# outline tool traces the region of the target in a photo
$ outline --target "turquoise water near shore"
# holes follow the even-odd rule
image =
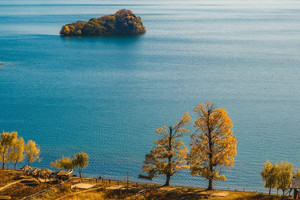
[[[215,183],[217,188],[264,191],[259,173],[266,159],[273,161],[287,160],[295,164],[295,168],[300,168],[300,28],[300,1],[227,1],[120,1],[53,1],[5,0],[0,2],[0,62],[4,62],[5,66],[0,66],[0,129],[7,131],[16,131],[27,140],[33,139],[40,145],[42,153],[42,162],[32,164],[40,168],[49,167],[49,163],[62,156],[72,155],[79,151],[86,151],[90,156],[90,163],[83,175],[94,177],[103,176],[107,178],[124,179],[128,170],[132,181],[139,181],[136,173],[140,173],[144,156],[151,148],[156,137],[154,130],[164,124],[169,125],[188,111],[196,119],[192,111],[198,102],[212,101],[218,106],[226,109],[234,124],[234,133],[238,140],[238,151],[234,168],[225,173],[229,181]],[[124,37],[80,38],[62,38],[58,36],[61,25],[113,13],[122,8],[130,9],[142,19],[148,32],[142,36]],[[178,185],[206,187],[207,182],[199,177],[190,177],[187,170],[171,178],[171,184]],[[154,182],[163,183],[163,179],[157,178]],[[190,143],[187,136],[185,142]]]

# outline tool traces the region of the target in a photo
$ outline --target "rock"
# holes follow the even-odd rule
[[[64,25],[60,31],[60,35],[64,37],[67,36],[94,36],[117,35],[121,35],[140,34],[145,33],[146,29],[143,25],[141,18],[132,13],[132,11],[123,9],[118,11],[113,15],[109,15],[98,18],[91,18],[88,22],[82,21],[78,21],[74,23]]]

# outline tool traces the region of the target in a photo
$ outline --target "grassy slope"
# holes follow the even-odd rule
[[[126,182],[112,181],[104,180],[104,182],[93,179],[83,178],[83,182],[96,184],[97,189],[88,190],[70,189],[71,184],[79,183],[79,178],[74,178],[71,183],[65,183],[61,185],[46,183],[40,183],[29,181],[25,181],[15,184],[0,192],[0,196],[10,196],[14,199],[20,199],[22,198],[46,189],[46,191],[41,196],[37,196],[35,199],[45,200],[56,199],[79,200],[88,199],[92,200],[105,199],[155,199],[159,200],[176,199],[209,199],[213,200],[224,199],[233,200],[231,199],[262,200],[266,200],[293,199],[290,197],[283,198],[280,196],[274,195],[270,196],[266,194],[247,192],[225,191],[220,190],[206,191],[204,189],[188,187],[174,187],[176,186],[165,187],[158,185],[151,184],[133,183],[129,183],[129,189],[126,188]],[[5,170],[0,170],[0,187],[13,182],[16,181],[19,176],[23,175],[21,171]],[[110,186],[123,187],[123,188],[113,190]]]

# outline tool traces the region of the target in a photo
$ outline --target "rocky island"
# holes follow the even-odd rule
[[[141,34],[146,32],[146,28],[144,27],[140,17],[136,16],[132,11],[123,9],[118,11],[114,14],[105,16],[98,18],[91,18],[88,22],[82,21],[78,21],[74,23],[64,25],[60,31],[60,35],[64,37],[67,36],[95,36],[118,35],[124,35],[137,34]]]

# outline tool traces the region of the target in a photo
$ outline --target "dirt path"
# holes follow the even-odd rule
[[[12,182],[2,187],[0,187],[0,192],[13,185],[18,183],[22,181],[23,180],[17,180],[19,181]]]

